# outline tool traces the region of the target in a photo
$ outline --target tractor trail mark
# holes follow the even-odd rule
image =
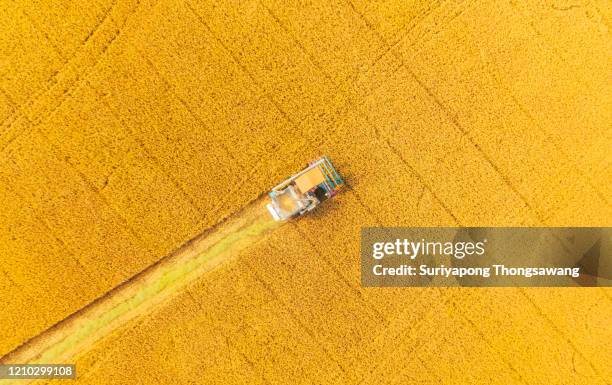
[[[265,207],[265,200],[261,197],[216,227],[201,234],[189,241],[178,250],[143,271],[88,305],[4,356],[0,358],[0,364],[18,363],[23,364],[74,362],[77,357],[85,353],[98,341],[132,320],[153,310],[173,297],[179,291],[198,278],[236,257],[239,251],[260,240],[268,233],[282,225],[271,218]],[[25,384],[28,380],[0,380],[1,385],[14,383]]]

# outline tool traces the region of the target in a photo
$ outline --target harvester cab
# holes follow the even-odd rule
[[[312,210],[322,202],[332,197],[344,186],[344,182],[327,157],[324,156],[314,161],[309,163],[307,167],[272,189],[269,194],[271,202],[266,205],[270,213],[275,220],[281,221],[300,216]]]

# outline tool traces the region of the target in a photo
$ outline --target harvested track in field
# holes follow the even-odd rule
[[[17,348],[0,359],[0,363],[56,363],[71,362],[95,343],[119,328],[127,322],[147,313],[169,299],[178,291],[196,279],[236,256],[239,251],[259,240],[268,232],[280,225],[268,216],[263,199],[259,199],[213,229],[195,237],[172,254],[133,277],[108,293]]]

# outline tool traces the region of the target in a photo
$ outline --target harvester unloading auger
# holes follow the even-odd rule
[[[267,206],[270,213],[276,221],[282,221],[300,216],[314,209],[322,202],[334,196],[344,185],[344,181],[335,169],[329,159],[325,156],[309,163],[307,167],[272,189],[269,194],[271,201]]]

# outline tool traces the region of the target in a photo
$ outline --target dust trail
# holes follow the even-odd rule
[[[145,270],[105,295],[46,331],[35,337],[0,359],[0,363],[71,363],[80,355],[84,353],[96,342],[136,317],[147,313],[160,304],[167,301],[178,291],[194,280],[225,262],[235,257],[239,251],[263,238],[265,234],[279,226],[278,222],[273,221],[265,208],[263,199],[259,199],[211,231],[197,236],[171,255]],[[22,385],[33,380],[14,380]],[[9,384],[11,380],[0,380],[0,385]]]

